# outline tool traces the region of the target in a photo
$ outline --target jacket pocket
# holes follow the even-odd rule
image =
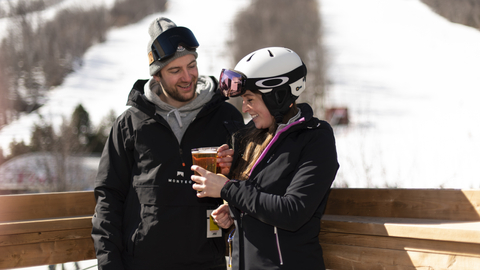
[[[137,227],[133,230],[129,236],[127,246],[127,253],[136,257],[135,254],[147,253],[155,243],[152,243],[153,237],[150,235],[156,235],[158,228],[157,224],[159,223],[158,216],[157,194],[159,187],[151,185],[146,185],[144,186],[136,186],[135,189],[140,203],[139,208],[138,219],[140,220]]]

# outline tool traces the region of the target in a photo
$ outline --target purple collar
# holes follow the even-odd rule
[[[273,138],[269,143],[265,149],[255,163],[250,172],[249,175],[252,173],[255,168],[261,161],[266,155],[268,151],[271,147],[276,141],[281,134],[286,131],[291,127],[305,121],[305,118],[303,117],[298,120],[286,126],[278,132],[277,132]]]

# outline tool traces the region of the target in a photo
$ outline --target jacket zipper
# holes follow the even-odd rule
[[[280,261],[280,265],[283,265],[283,259],[280,246],[279,240],[277,227],[275,225],[274,229],[274,233],[276,237],[276,241],[277,247],[278,252]]]
[[[183,151],[181,146],[179,144],[179,150],[180,158],[182,163],[182,167],[185,167],[186,166],[185,162],[183,158]]]
[[[228,267],[232,268],[232,249],[233,235],[235,231],[235,227],[230,233],[228,237],[229,251],[229,256]]]

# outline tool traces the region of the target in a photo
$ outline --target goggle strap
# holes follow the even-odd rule
[[[155,61],[159,60],[164,56],[165,56],[163,49],[157,39],[156,38],[152,45],[152,50],[154,58]]]

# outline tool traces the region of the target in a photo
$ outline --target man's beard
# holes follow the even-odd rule
[[[181,95],[177,90],[176,87],[170,88],[163,87],[165,92],[169,95],[168,96],[177,101],[182,102],[188,102],[194,99],[196,91],[197,83],[196,79],[194,82],[192,81],[193,88],[193,92],[191,92],[191,96],[189,97],[185,97],[185,95]]]

